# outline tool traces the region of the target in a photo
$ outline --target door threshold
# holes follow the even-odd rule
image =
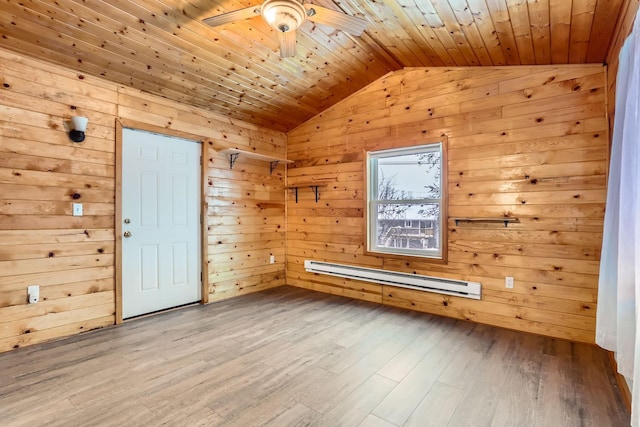
[[[196,301],[194,302],[188,303],[177,306],[159,310],[135,316],[130,317],[123,319],[123,323],[133,320],[136,320],[157,315],[174,311],[189,307],[194,306],[202,305],[200,301]]]

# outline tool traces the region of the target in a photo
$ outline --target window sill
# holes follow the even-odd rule
[[[402,254],[382,252],[377,252],[366,250],[364,252],[365,255],[385,259],[391,259],[404,261],[411,262],[422,262],[434,264],[439,264],[444,265],[448,264],[448,260],[446,254],[439,258],[425,256],[406,254]]]

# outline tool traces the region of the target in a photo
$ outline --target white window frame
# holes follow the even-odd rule
[[[373,255],[381,255],[417,257],[427,260],[447,263],[447,194],[446,140],[415,146],[385,149],[366,152],[366,172],[365,176],[367,204],[366,225],[367,252]],[[441,170],[440,177],[440,198],[431,198],[400,200],[378,200],[378,174],[377,159],[423,153],[431,151],[440,151]],[[439,250],[427,251],[418,249],[402,248],[389,248],[378,246],[377,232],[378,208],[379,204],[405,204],[409,205],[424,204],[439,204],[439,233],[437,237],[439,242]]]

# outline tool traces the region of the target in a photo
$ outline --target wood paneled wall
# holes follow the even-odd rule
[[[79,76],[72,72],[0,50],[0,194],[0,351],[23,346],[108,325],[114,323],[114,200],[115,190],[114,121],[117,111],[117,86],[95,78]],[[81,144],[73,144],[66,135],[69,118],[75,114],[89,117],[90,122],[86,141]],[[40,303],[27,305],[27,285],[40,285]],[[72,202],[84,203],[84,216],[74,218],[71,214]]]
[[[143,93],[31,59],[0,49],[0,227],[0,352],[113,324],[115,307],[114,294],[115,122],[118,117],[200,136],[208,146],[207,173],[209,182],[206,190],[209,209],[209,300],[216,300],[284,283],[284,168],[280,165],[270,177],[268,163],[240,159],[231,172],[225,156],[215,150],[225,147],[234,147],[274,155],[284,155],[286,135]],[[68,119],[75,114],[89,116],[87,139],[81,144],[73,144],[66,135]],[[41,303],[27,305],[27,285],[40,284]],[[74,201],[84,203],[84,217],[72,217],[71,208]],[[276,264],[269,265],[269,253],[275,254]]]
[[[227,155],[217,152],[224,148],[232,147],[276,157],[285,158],[286,134],[266,129],[211,113],[127,88],[119,88],[118,113],[120,117],[202,137],[207,145],[207,154],[203,162],[207,170],[206,202],[208,209],[208,223],[209,301],[218,300],[285,284],[285,219],[284,166],[280,165],[270,174],[270,163],[240,156],[231,170]],[[271,254],[275,256],[275,264],[269,264]]]
[[[607,133],[603,66],[559,66],[475,68],[409,68],[388,75],[290,132],[287,156],[296,163],[288,172],[289,185],[314,181],[327,181],[317,204],[311,191],[301,188],[297,204],[288,193],[287,283],[295,286],[551,336],[593,343],[598,275],[606,186]],[[445,135],[448,139],[449,217],[516,217],[521,221],[506,228],[501,224],[448,224],[449,256],[448,265],[364,255],[364,223],[363,150],[377,148],[390,139],[418,144]],[[306,273],[303,266],[305,258],[482,282],[483,300],[477,301]],[[515,277],[515,289],[505,289],[505,276]]]
[[[640,0],[626,0],[622,9],[612,38],[612,42],[608,50],[606,61],[608,65],[607,75],[608,97],[608,111],[611,129],[613,129],[613,123],[615,112],[615,103],[616,81],[619,59],[618,61],[619,54],[625,40],[632,30],[636,15],[640,5]]]

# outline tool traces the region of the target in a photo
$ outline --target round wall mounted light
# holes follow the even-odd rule
[[[72,141],[77,143],[85,141],[85,133],[88,122],[88,118],[81,116],[74,116],[70,118],[72,119],[73,129],[69,131],[69,136]]]

